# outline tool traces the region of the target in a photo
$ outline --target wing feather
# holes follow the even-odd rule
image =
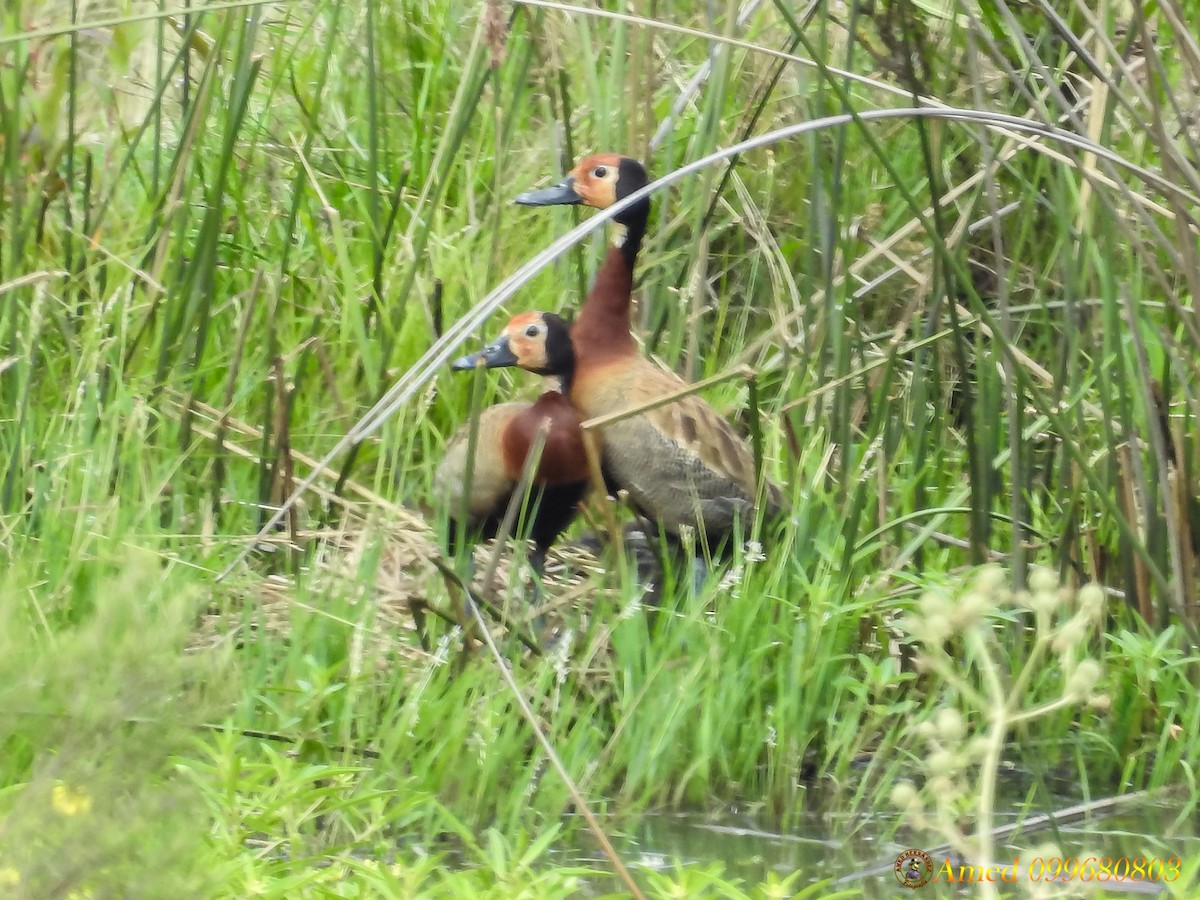
[[[650,411],[646,415],[651,423],[661,434],[699,461],[714,473],[727,479],[737,486],[749,497],[754,497],[756,476],[753,454],[748,445],[724,418],[704,399],[694,394]],[[643,403],[684,387],[685,383],[676,376],[656,368],[651,370],[657,377],[640,382],[634,403]]]
[[[722,416],[700,396],[690,395],[603,428],[605,465],[619,487],[625,488],[642,511],[673,529],[701,520],[710,533],[727,531],[736,515],[746,516],[756,494],[756,473],[752,450]],[[641,358],[586,375],[573,388],[572,399],[589,418],[630,410],[686,387],[685,381]],[[780,507],[778,490],[768,484],[767,501],[772,513]]]

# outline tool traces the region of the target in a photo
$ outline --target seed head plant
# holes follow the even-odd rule
[[[929,591],[920,598],[915,613],[901,624],[909,636],[919,644],[918,669],[935,680],[944,700],[932,716],[915,727],[916,735],[924,745],[923,767],[926,775],[922,789],[906,782],[894,787],[891,798],[911,828],[936,834],[972,865],[986,871],[995,862],[994,823],[998,775],[1006,742],[1013,730],[1072,707],[1108,708],[1109,698],[1098,690],[1103,674],[1100,664],[1087,656],[1089,639],[1102,617],[1105,596],[1099,585],[1088,584],[1077,591],[1060,585],[1056,574],[1045,568],[1031,572],[1028,591],[1011,591],[1004,570],[995,566],[981,569],[960,591]],[[1009,621],[1032,619],[1033,644],[1023,664],[1011,675],[996,631]],[[1079,881],[1053,885],[1032,882],[1017,875],[1031,897],[1067,896],[1064,891],[1078,891]],[[1054,670],[1062,693],[1050,699],[1031,698],[1035,677],[1042,682],[1048,669]],[[981,897],[998,897],[996,884],[981,882]],[[965,835],[961,825],[964,819],[974,824],[974,833]],[[1046,858],[1058,855],[1055,850],[1035,851]]]

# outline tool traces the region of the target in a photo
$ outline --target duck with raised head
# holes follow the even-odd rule
[[[738,519],[749,525],[759,496],[755,460],[749,446],[711,405],[696,395],[689,396],[601,427],[602,466],[609,489],[625,489],[637,511],[676,537],[687,527],[698,528],[712,547],[728,537]],[[632,332],[630,314],[634,269],[646,228],[651,204],[647,198],[615,216],[610,246],[570,333],[574,369],[567,394],[585,420],[623,412],[687,388],[685,381],[641,356]],[[600,154],[583,159],[567,177],[552,187],[519,195],[515,202],[529,206],[582,204],[603,210],[648,184],[647,172],[636,160],[617,154]],[[768,482],[764,485],[765,511],[769,517],[783,509],[779,488]]]
[[[456,371],[513,366],[558,379],[560,388],[545,391],[534,402],[508,402],[490,406],[480,413],[473,460],[469,460],[470,426],[464,426],[453,436],[435,473],[434,484],[448,500],[450,513],[449,550],[453,555],[464,538],[483,540],[494,538],[519,486],[526,461],[540,439],[539,432],[546,429],[541,453],[531,478],[528,533],[534,547],[529,562],[540,580],[547,551],[575,518],[588,486],[589,468],[580,425],[580,415],[564,394],[573,366],[567,323],[558,316],[529,314],[513,318],[499,338],[476,353],[456,359],[450,367]],[[468,487],[468,461],[470,465],[469,494],[464,495]]]
[[[634,268],[643,242],[650,211],[650,202],[647,197],[614,217],[610,226],[610,246],[591,289],[571,329],[572,338],[578,346],[576,352],[584,360],[589,355],[641,358],[632,332],[631,307]],[[648,177],[642,163],[614,152],[586,157],[561,181],[549,188],[523,193],[515,199],[516,204],[535,207],[581,204],[598,209],[605,209],[628,197],[648,184]]]

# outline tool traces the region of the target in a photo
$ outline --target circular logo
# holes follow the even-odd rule
[[[900,885],[912,889],[920,888],[930,881],[935,871],[931,857],[923,851],[918,849],[910,849],[903,852],[897,857],[894,868],[895,877]]]

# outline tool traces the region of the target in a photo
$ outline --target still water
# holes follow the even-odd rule
[[[894,817],[815,815],[801,819],[788,833],[780,833],[738,816],[652,815],[639,822],[634,833],[614,838],[616,850],[636,874],[637,868],[671,869],[679,862],[691,865],[722,864],[725,878],[737,877],[748,891],[772,874],[783,875],[799,872],[796,888],[832,878],[832,887],[849,888],[867,900],[894,900],[898,897],[930,898],[979,896],[978,884],[945,884],[946,862],[959,874],[962,861],[942,848],[897,831]],[[1031,874],[1041,879],[1053,874],[1045,866],[1057,866],[1034,850],[1054,843],[1064,857],[1084,862],[1095,857],[1097,868],[1108,858],[1119,874],[1139,858],[1169,879],[1177,858],[1185,876],[1188,863],[1200,857],[1200,813],[1175,801],[1142,795],[1097,810],[1041,822],[997,841],[996,860],[1006,868],[993,873],[1005,896],[1025,896]],[[893,870],[898,855],[915,848],[926,852],[941,875],[914,892],[900,886]],[[1172,896],[1159,884],[1140,878],[1134,883],[1107,883],[1107,896]],[[601,854],[582,849],[570,860],[603,869],[608,864]],[[616,882],[594,883],[596,895],[620,889]],[[1019,816],[997,817],[997,826],[1013,824]],[[1036,814],[1026,812],[1020,819],[1033,822]],[[1025,884],[1016,884],[1000,876],[1017,877]],[[1055,812],[1072,805],[1064,801]]]

